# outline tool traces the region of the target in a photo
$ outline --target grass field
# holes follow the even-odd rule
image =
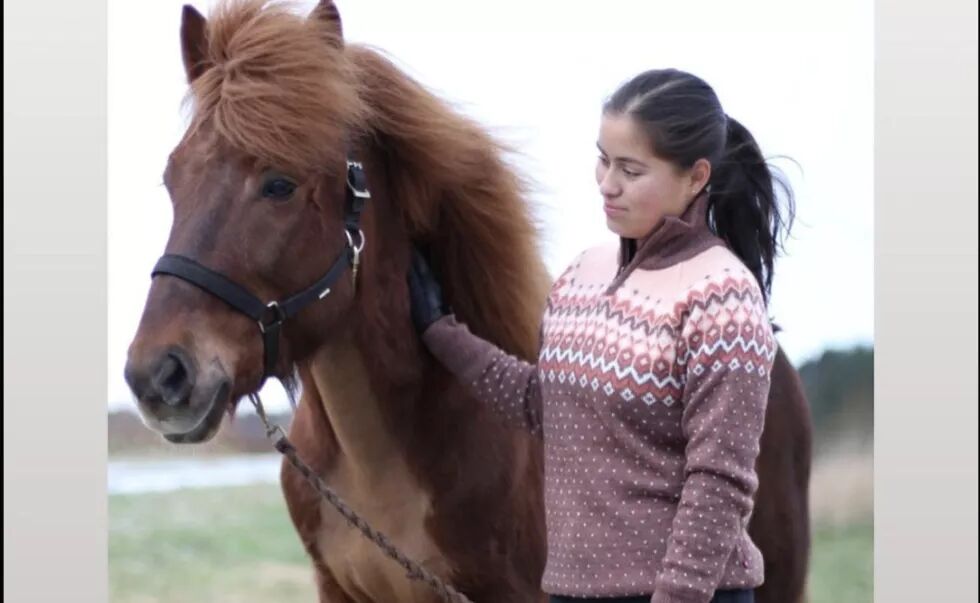
[[[873,529],[872,520],[868,520],[845,526],[822,527],[815,530],[810,575],[810,603],[873,603]]]
[[[109,499],[109,585],[113,603],[268,603],[316,602],[310,567],[289,520],[277,485],[182,491],[162,494],[118,495]],[[817,469],[813,480],[815,521],[809,603],[868,603],[872,602],[873,554],[873,529],[870,517],[870,481],[865,473],[870,470],[870,460],[843,459]]]
[[[133,603],[170,602],[179,603],[274,601],[279,602],[316,601],[305,554],[290,523],[278,486],[268,485],[179,491],[171,493],[110,496],[109,502],[109,584],[111,601]]]

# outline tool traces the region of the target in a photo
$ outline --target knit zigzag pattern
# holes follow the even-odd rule
[[[775,353],[775,344],[765,316],[758,288],[748,275],[726,276],[721,279],[709,280],[691,289],[678,301],[626,291],[615,296],[601,295],[597,285],[577,285],[571,281],[555,287],[544,333],[544,346],[539,357],[540,376],[551,383],[577,385],[610,396],[616,394],[627,402],[638,399],[649,406],[659,402],[669,407],[678,402],[685,386],[688,370],[697,375],[726,368],[765,375],[765,360],[771,360]]]

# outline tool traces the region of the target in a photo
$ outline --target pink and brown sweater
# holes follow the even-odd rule
[[[746,532],[757,484],[755,469],[776,345],[759,287],[745,266],[705,225],[706,198],[701,196],[680,218],[669,218],[638,246],[631,259],[623,246],[593,248],[581,254],[553,285],[542,327],[542,345],[536,366],[516,358],[474,335],[450,315],[433,324],[423,335],[428,348],[449,370],[474,388],[478,396],[515,424],[544,436],[548,554],[542,587],[551,594],[598,597],[632,596],[653,593],[652,603],[708,603],[717,589],[753,588],[763,583],[762,555]]]

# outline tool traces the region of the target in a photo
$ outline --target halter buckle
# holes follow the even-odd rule
[[[347,184],[354,196],[361,199],[371,199],[371,194],[366,186],[366,179],[363,172],[363,165],[359,162],[347,160]],[[357,181],[352,183],[352,178]]]

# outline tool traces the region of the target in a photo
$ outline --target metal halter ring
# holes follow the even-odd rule
[[[359,255],[363,249],[365,245],[365,236],[362,229],[358,229],[359,241],[359,245],[355,246],[352,235],[350,230],[345,229],[345,234],[347,238],[349,246],[350,246],[356,255]]]
[[[267,326],[271,326],[283,323],[286,317],[283,312],[280,305],[277,301],[272,301],[267,304],[268,308],[272,309],[276,317],[275,321],[266,325],[261,319],[257,321],[260,331],[264,334],[266,331]]]

